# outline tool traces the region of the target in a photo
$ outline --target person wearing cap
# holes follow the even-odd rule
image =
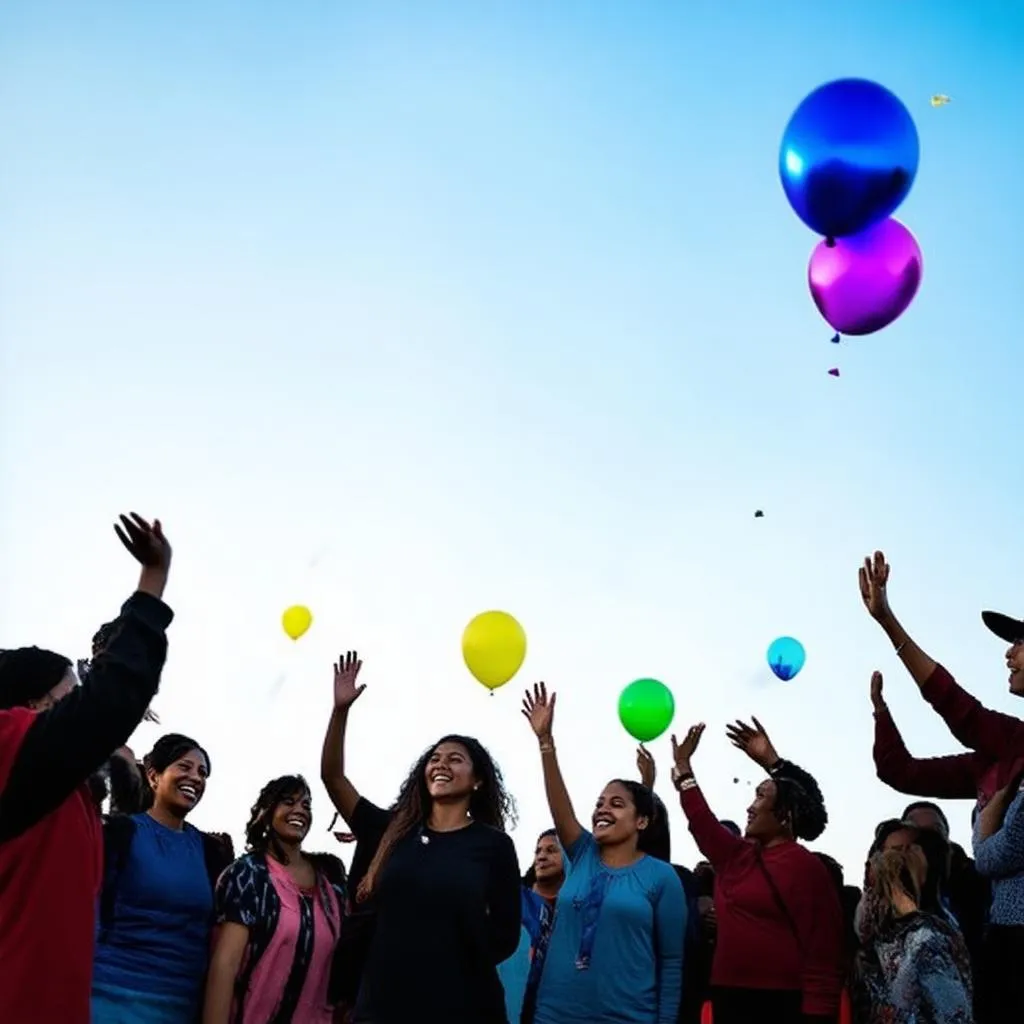
[[[68,658],[33,646],[0,652],[0,1021],[16,1024],[85,1024],[89,1023],[96,905],[102,881],[103,850],[100,818],[86,781],[132,735],[156,692],[167,651],[166,630],[174,615],[162,600],[172,554],[158,520],[151,525],[133,513],[114,528],[120,540],[142,566],[137,591],[124,603],[113,634],[80,687]]]
[[[891,569],[882,551],[876,551],[859,570],[860,594],[868,612],[882,628],[927,702],[940,714],[954,736],[969,752],[924,759],[911,757],[884,701],[882,673],[872,675],[871,693],[875,720],[874,759],[878,778],[901,793],[933,799],[973,799],[976,803],[975,832],[980,812],[1024,770],[1024,720],[988,709],[959,686],[948,671],[918,646],[890,609],[887,589]],[[1014,981],[1004,971],[987,966],[1004,962],[1006,958],[1001,931],[988,928],[980,956],[979,1021],[1024,1019],[1024,1003],[1015,1004],[1007,1000],[1024,998],[1012,992]],[[1006,652],[1009,691],[1016,696],[1024,696],[1024,622],[994,611],[983,611],[983,623],[1010,646]],[[981,1009],[992,1001],[992,1011]]]

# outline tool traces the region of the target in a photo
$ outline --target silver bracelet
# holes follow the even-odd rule
[[[895,653],[898,658],[904,649],[908,641],[905,640],[895,647]]]
[[[697,787],[697,783],[694,777],[692,776],[683,779],[679,784],[678,788],[680,792],[688,790]]]

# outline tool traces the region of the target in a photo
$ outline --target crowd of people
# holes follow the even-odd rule
[[[522,710],[537,746],[552,827],[543,831],[524,875],[509,836],[514,806],[498,766],[478,739],[445,735],[421,754],[394,799],[375,804],[359,790],[344,751],[349,720],[363,689],[359,656],[349,651],[334,666],[333,707],[322,746],[321,780],[356,845],[348,872],[338,857],[305,849],[312,821],[311,788],[298,774],[268,780],[255,796],[239,858],[228,835],[203,833],[187,822],[211,778],[213,760],[198,739],[164,734],[140,763],[125,745],[157,693],[173,613],[163,600],[172,554],[161,525],[132,514],[114,528],[142,569],[138,587],[94,641],[93,658],[76,673],[69,658],[33,646],[0,651],[0,1021],[9,1024],[811,1024],[1011,1024],[1024,1016],[1024,721],[985,709],[915,643],[891,611],[887,597],[889,566],[878,552],[860,570],[860,594],[924,697],[970,752],[926,760],[911,757],[885,703],[881,675],[872,678],[877,776],[898,791],[918,797],[867,837],[861,886],[848,885],[838,862],[803,845],[822,837],[829,822],[823,795],[812,774],[780,755],[757,719],[727,726],[726,737],[764,770],[742,828],[715,816],[696,777],[703,724],[672,740],[671,783],[703,860],[691,869],[673,863],[666,805],[655,792],[657,765],[644,746],[638,752],[639,777],[609,780],[582,821],[559,765],[555,736],[556,695],[540,682],[525,694]],[[1010,692],[1024,696],[1024,622],[986,611],[984,623],[1007,643]],[[949,840],[949,825],[935,798],[973,800],[973,859]]]

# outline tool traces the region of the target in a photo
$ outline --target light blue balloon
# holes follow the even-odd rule
[[[784,636],[778,638],[771,643],[767,652],[767,660],[772,671],[780,680],[787,681],[795,677],[805,664],[806,654],[804,647],[799,641],[792,637]]]

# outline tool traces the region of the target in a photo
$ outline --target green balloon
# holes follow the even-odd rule
[[[669,727],[674,716],[675,705],[672,693],[666,685],[656,679],[642,678],[631,683],[622,692],[619,699],[618,710],[621,723],[631,736],[641,742],[648,742],[663,734]]]

